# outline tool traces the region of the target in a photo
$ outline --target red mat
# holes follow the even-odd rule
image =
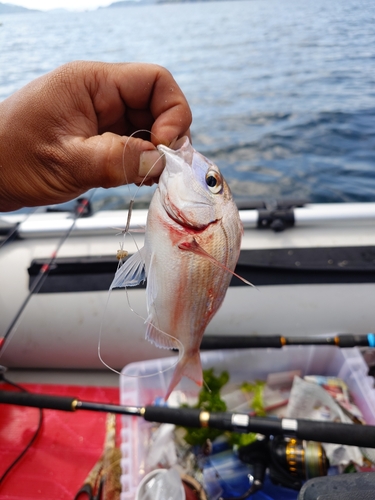
[[[106,414],[87,411],[68,412],[51,410],[44,410],[42,429],[37,439],[21,460],[9,474],[0,487],[0,500],[51,499],[72,500],[91,469],[101,455],[104,443]],[[0,476],[25,447],[31,438],[37,427],[39,419],[39,409],[0,404]],[[22,384],[29,392],[73,396],[83,400],[119,404],[119,389],[111,388],[28,384]],[[1,384],[0,390],[9,389],[9,385]],[[120,430],[120,421],[118,420],[116,429]]]

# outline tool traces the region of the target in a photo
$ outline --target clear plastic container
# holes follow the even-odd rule
[[[343,379],[347,385],[356,405],[360,408],[368,424],[375,424],[375,392],[373,388],[373,379],[367,376],[367,366],[357,348],[343,349],[331,346],[287,346],[281,349],[257,349],[212,351],[201,353],[202,365],[204,369],[215,368],[217,373],[228,369],[231,382],[238,383],[245,381],[266,380],[268,374],[292,370],[300,370],[302,375],[316,375],[337,376]],[[123,370],[120,380],[120,402],[125,405],[142,405],[153,404],[157,398],[162,398],[166,392],[173,373],[173,368],[169,369],[177,360],[173,357],[128,364]],[[121,445],[122,453],[122,491],[121,500],[133,500],[138,485],[145,473],[145,460],[152,424],[138,417],[122,417]],[[188,395],[197,395],[199,390],[196,385],[188,379],[183,379],[178,388]]]

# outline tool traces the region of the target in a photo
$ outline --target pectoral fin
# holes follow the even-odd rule
[[[185,241],[178,244],[178,248],[181,250],[189,251],[196,254],[206,258],[212,263],[218,267],[228,272],[242,281],[246,284],[252,287],[256,288],[254,285],[236,273],[223,264],[218,261],[202,248],[193,237],[189,240]]]
[[[146,279],[145,268],[145,246],[136,253],[129,257],[123,265],[118,269],[116,273],[113,281],[109,289],[119,288],[130,287],[135,286]]]

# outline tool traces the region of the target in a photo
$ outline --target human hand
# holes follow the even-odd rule
[[[191,112],[185,97],[170,73],[158,65],[135,63],[72,62],[60,67],[30,83],[7,99],[0,103],[0,211],[14,210],[24,206],[32,206],[63,202],[74,198],[93,187],[112,187],[128,183],[140,183],[155,163],[146,183],[150,184],[150,178],[157,180],[163,168],[163,161],[155,146],[160,143],[168,145],[176,138],[188,135],[191,122]],[[141,135],[142,139],[128,136],[140,129],[149,130],[151,134]]]

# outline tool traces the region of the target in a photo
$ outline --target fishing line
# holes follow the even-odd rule
[[[62,237],[52,253],[48,262],[42,265],[37,276],[35,278],[31,286],[28,294],[24,300],[4,334],[0,339],[0,359],[9,344],[11,338],[17,329],[22,315],[33,294],[37,294],[41,288],[51,269],[57,257],[59,251],[72,232],[78,219],[84,214],[86,208],[89,204],[95,190],[93,191],[88,198],[82,198],[78,203],[72,223],[70,227]]]
[[[122,232],[123,236],[123,240],[120,244],[121,253],[124,252],[126,238],[128,233],[132,238],[138,253],[140,251],[137,242],[130,229],[131,217],[135,199],[140,189],[145,183],[155,165],[159,158],[151,167],[139,185],[131,199],[129,206],[125,228]],[[197,253],[211,261],[214,265],[238,278],[250,286],[255,288],[253,284],[249,282],[216,260],[211,255],[198,245],[194,239],[193,243],[179,248],[183,250],[192,251],[192,246],[195,251],[200,250]],[[127,286],[124,286],[128,305],[130,311],[156,330],[170,338],[181,345],[182,349],[179,349],[179,357],[176,364],[182,359],[184,351],[182,344],[176,337],[158,328],[140,314],[135,311],[131,305],[129,296]],[[101,362],[108,368],[118,374],[121,374],[104,361],[101,351],[104,323],[104,317],[106,313],[110,296],[110,289],[107,299],[104,313],[102,319],[99,335],[98,348],[98,356]],[[125,143],[122,157],[124,178],[128,183],[125,165],[126,148],[131,137],[129,136]],[[156,322],[160,324],[158,320],[158,311],[155,310]],[[139,132],[143,132],[152,133],[146,130],[142,130],[132,133],[133,135]],[[121,257],[117,270],[121,269],[122,260]],[[145,263],[142,255],[140,255],[140,260],[145,266]],[[204,382],[207,389],[210,390],[206,383]],[[161,370],[155,373],[162,373]],[[169,367],[163,371],[169,370]],[[163,158],[161,153],[160,158]],[[133,269],[136,270],[136,265]],[[120,286],[122,289],[122,282]],[[128,187],[130,193],[129,184]],[[150,376],[155,374],[150,374]]]
[[[154,326],[154,328],[163,334],[171,338],[175,341],[180,345],[179,350],[179,355],[177,361],[170,366],[162,370],[159,370],[153,373],[150,373],[146,375],[134,375],[124,374],[112,367],[106,362],[105,362],[101,353],[101,344],[104,318],[108,305],[110,296],[112,290],[109,290],[108,293],[104,311],[101,322],[98,344],[98,355],[99,359],[104,366],[113,372],[121,376],[129,378],[148,378],[158,374],[167,372],[167,371],[176,366],[178,362],[182,359],[184,352],[184,346],[178,339],[162,330]],[[149,323],[145,318],[132,308],[130,303],[128,294],[126,293],[129,309],[137,316],[144,321],[145,324]]]
[[[203,383],[208,393],[209,392],[211,395],[212,391],[205,380],[203,376]]]
[[[152,325],[157,331],[170,338],[177,344],[176,348],[178,348],[179,354],[176,362],[169,367],[147,375],[138,375],[132,376],[123,374],[111,366],[104,360],[101,352],[104,326],[104,321],[108,306],[112,290],[110,289],[107,296],[106,302],[101,321],[98,343],[98,355],[99,359],[104,366],[113,372],[119,375],[134,378],[145,378],[165,372],[176,366],[182,358],[184,354],[184,347],[181,341],[172,335],[162,330],[154,325]],[[136,240],[130,229],[131,216],[136,196],[157,163],[165,155],[161,154],[159,159],[155,161],[137,188],[130,201],[125,228],[121,232],[123,235],[123,239],[120,243],[120,250],[124,251],[126,236],[129,234],[132,238],[137,251],[140,252],[140,249]],[[128,191],[130,192],[125,166],[125,153],[130,139],[136,134],[140,132],[146,132],[152,134],[157,138],[157,136],[150,131],[143,129],[133,132],[127,139],[125,143],[122,158],[123,170],[125,181],[128,187]],[[128,306],[131,312],[144,321],[144,324],[151,324],[151,322],[149,321],[136,311],[134,309],[131,304],[128,292],[128,287],[124,286]],[[121,269],[122,261],[120,257],[117,270]],[[142,259],[143,265],[145,266],[144,260]]]
[[[125,243],[126,234],[130,234],[137,249],[138,253],[140,250],[136,241],[130,230],[130,223],[135,199],[140,189],[144,184],[147,178],[152,170],[155,166],[159,159],[154,162],[154,164],[150,168],[146,175],[137,188],[130,200],[128,211],[126,224],[124,230],[122,230],[123,237],[123,241],[120,245],[122,251]],[[141,129],[132,133],[127,139],[124,145],[122,156],[122,164],[125,181],[130,195],[131,193],[130,188],[127,177],[125,166],[125,154],[128,143],[132,137],[136,134],[140,132],[145,132],[149,133],[154,136],[158,141],[158,137],[153,133],[145,129]],[[119,263],[118,269],[120,266],[120,261]],[[162,155],[159,157],[162,158]]]

